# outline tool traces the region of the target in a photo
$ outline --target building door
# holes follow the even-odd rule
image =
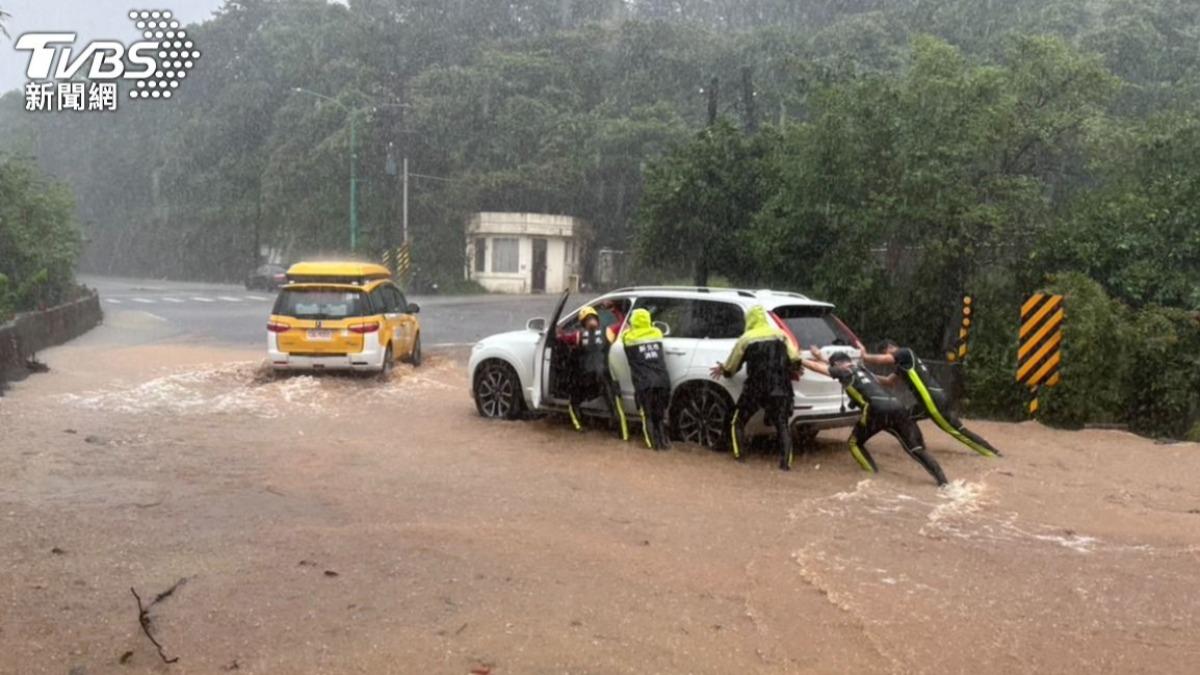
[[[547,263],[547,239],[532,239],[532,292],[537,293],[544,293],[546,289]]]

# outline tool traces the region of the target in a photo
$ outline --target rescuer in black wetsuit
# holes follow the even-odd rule
[[[612,328],[604,329],[601,325],[598,313],[593,307],[587,306],[579,311],[581,326],[579,331],[559,336],[560,341],[572,347],[568,384],[569,396],[568,412],[574,427],[578,432],[583,430],[579,409],[582,404],[596,398],[603,398],[611,414],[619,423],[621,436],[626,442],[629,438],[627,422],[619,390],[611,375],[608,362],[610,348],[616,334]]]
[[[644,309],[635,309],[630,316],[630,326],[622,336],[622,340],[629,364],[638,409],[641,419],[644,437],[647,447],[656,450],[666,450],[670,448],[670,440],[665,420],[671,393],[671,380],[665,363],[663,351],[663,333],[653,325],[650,313]]]
[[[871,365],[894,366],[897,372],[884,380],[884,384],[893,385],[897,379],[902,380],[915,397],[921,409],[925,411],[940,429],[967,447],[985,457],[993,458],[1001,456],[1001,452],[983,438],[970,431],[953,412],[949,403],[949,397],[941,385],[929,372],[921,360],[911,349],[899,347],[895,342],[885,341],[880,345],[879,354],[867,354],[859,343],[863,361]]]
[[[741,461],[745,447],[744,426],[758,410],[763,409],[766,421],[776,428],[781,457],[780,468],[788,472],[792,466],[794,453],[789,422],[794,408],[794,392],[792,386],[792,376],[800,362],[799,352],[787,336],[770,322],[764,307],[755,305],[747,314],[745,331],[739,339],[726,362],[715,365],[710,372],[714,379],[734,377],[744,364],[747,370],[747,376],[731,421],[731,444],[734,457]]]
[[[887,391],[879,381],[866,368],[854,364],[853,360],[843,352],[836,353],[825,363],[819,346],[810,348],[814,358],[803,362],[806,368],[838,380],[855,406],[863,411],[849,439],[849,450],[862,468],[870,473],[878,473],[877,463],[865,446],[869,439],[881,432],[888,432],[900,442],[905,451],[933,477],[939,486],[945,485],[947,480],[940,466],[926,451],[921,431],[904,405]]]

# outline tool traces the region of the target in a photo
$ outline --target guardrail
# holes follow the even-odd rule
[[[5,381],[19,380],[28,373],[27,361],[39,351],[65,343],[89,331],[101,322],[103,317],[98,294],[89,290],[87,295],[71,302],[43,310],[18,314],[10,321],[0,326],[0,389]]]

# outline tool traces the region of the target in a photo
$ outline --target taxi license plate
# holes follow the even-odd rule
[[[307,330],[307,339],[311,341],[322,341],[327,342],[332,340],[333,336],[333,330]]]

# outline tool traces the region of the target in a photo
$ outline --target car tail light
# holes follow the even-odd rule
[[[380,324],[377,322],[363,324],[349,327],[350,332],[358,334],[367,334],[377,332],[380,328]]]
[[[291,328],[286,324],[272,321],[267,323],[267,331],[274,333],[283,333],[288,332]]]

